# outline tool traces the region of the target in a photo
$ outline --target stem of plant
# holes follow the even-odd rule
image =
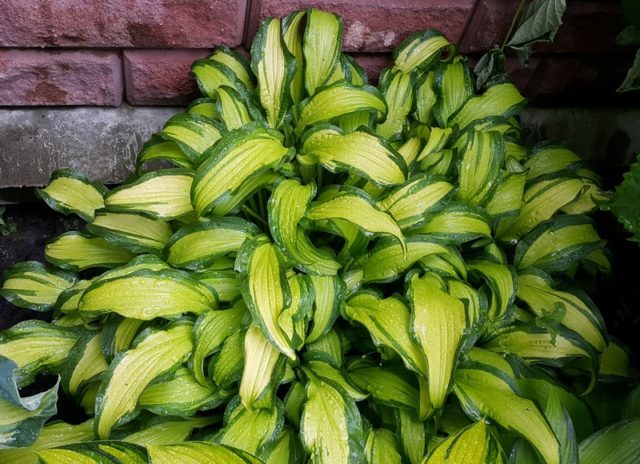
[[[518,7],[512,19],[510,26],[501,46],[500,51],[504,52],[507,43],[511,35],[524,6],[526,0],[520,0]]]

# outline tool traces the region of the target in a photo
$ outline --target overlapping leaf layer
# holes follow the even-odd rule
[[[608,336],[598,309],[577,284],[579,277],[609,272],[609,252],[587,215],[609,196],[575,153],[550,143],[531,149],[522,144],[518,114],[526,101],[510,82],[498,82],[478,94],[465,58],[436,30],[411,35],[395,50],[393,67],[383,72],[377,87],[369,85],[364,71],[341,50],[342,24],[338,16],[311,8],[261,23],[249,60],[224,47],[192,66],[203,95],[143,145],[134,179],[110,191],[69,170],[58,171],[40,195],[53,209],[87,220],[87,229],[53,238],[44,249],[49,266],[33,262],[16,264],[5,273],[1,294],[17,306],[52,313],[52,322],[26,321],[0,334],[0,461],[8,463],[124,462],[325,463],[571,463],[601,455],[608,437],[628,436],[640,411],[637,388],[622,409],[628,421],[577,444],[616,419],[603,401],[610,390],[625,391],[632,376],[625,347]],[[73,397],[89,419],[77,426],[55,421],[57,394]],[[58,376],[59,383],[35,396],[23,397],[18,389],[33,384],[42,373]]]

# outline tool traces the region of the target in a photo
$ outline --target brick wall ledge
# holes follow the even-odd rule
[[[181,107],[134,107],[126,104],[116,108],[72,108],[0,109],[0,169],[0,188],[30,187],[46,185],[52,171],[61,167],[71,167],[107,184],[119,183],[126,179],[132,171],[136,155],[146,139],[161,127],[170,116],[181,111]],[[640,109],[607,107],[589,108],[548,108],[528,107],[522,114],[523,126],[531,143],[547,139],[566,143],[584,157],[590,159],[598,170],[618,169],[629,164],[633,156],[640,152],[640,128],[636,123],[640,118]],[[0,203],[3,196],[0,189]]]

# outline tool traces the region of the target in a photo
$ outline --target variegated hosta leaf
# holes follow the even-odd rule
[[[368,433],[365,444],[365,452],[366,462],[370,464],[401,464],[402,460],[398,447],[396,436],[388,429],[381,428],[376,430],[372,429]]]
[[[187,323],[179,323],[167,330],[151,332],[134,348],[116,357],[105,374],[96,401],[96,413],[95,429],[97,436],[107,440],[113,427],[135,410],[139,397],[147,386],[157,377],[178,365],[188,357],[192,349],[191,333],[192,325]]]
[[[250,454],[230,446],[220,445],[204,442],[191,441],[179,444],[149,445],[146,446],[149,456],[150,464],[160,464],[190,462],[223,462],[226,464],[262,464],[262,461]]]
[[[303,408],[300,426],[300,434],[305,449],[313,461],[319,463],[354,464],[363,462],[363,448],[364,438],[360,413],[353,400],[337,387],[319,378],[307,370],[306,401]]]
[[[413,106],[415,76],[401,71],[389,71],[380,78],[382,90],[388,109],[385,121],[376,127],[376,133],[388,139],[395,139],[400,137],[408,116]]]
[[[378,365],[367,359],[355,359],[347,368],[348,379],[361,390],[368,393],[377,401],[388,406],[409,409],[415,411],[419,410],[420,396],[418,389],[418,383],[414,377],[404,375],[403,370],[397,366],[389,365]]]
[[[178,169],[160,170],[148,173],[133,183],[113,189],[105,198],[105,204],[111,211],[140,212],[145,213],[164,220],[173,219],[193,212],[190,195],[193,178],[193,173],[187,170]]]
[[[455,49],[440,32],[431,29],[423,32],[419,32],[410,36],[397,47],[394,51],[394,56],[395,66],[403,72],[408,73],[416,69],[425,69],[429,67],[434,60],[438,60],[445,49],[450,53]]]
[[[640,450],[640,445],[638,445],[637,437],[640,430],[640,419],[635,418],[613,424],[601,430],[579,444],[579,458],[581,463],[585,464],[608,463],[631,464],[636,461]]]
[[[86,221],[92,221],[95,210],[104,207],[104,196],[108,190],[101,184],[92,182],[84,176],[70,169],[61,169],[53,172],[49,183],[45,188],[35,190],[39,197],[53,209],[64,214],[74,213]]]
[[[193,333],[194,349],[189,364],[196,380],[203,386],[212,386],[211,377],[211,371],[209,376],[205,376],[205,358],[221,349],[224,342],[232,335],[241,330],[247,309],[241,299],[234,304],[232,308],[223,310],[213,310],[203,313],[197,320],[194,326]]]
[[[371,235],[377,234],[384,235],[389,235],[396,238],[400,244],[404,244],[404,237],[398,225],[390,215],[380,210],[375,204],[375,200],[363,191],[356,188],[343,188],[330,198],[314,203],[308,208],[305,216],[309,219],[316,221],[333,220],[339,219],[347,221],[356,226],[366,234]]]
[[[486,210],[490,215],[495,217],[502,216],[512,216],[518,214],[522,204],[526,179],[526,173],[522,172],[515,172],[502,179],[486,206]]]
[[[51,464],[71,462],[76,463],[88,464],[104,462],[125,462],[133,464],[143,464],[147,463],[147,454],[144,448],[139,445],[117,441],[93,441],[95,442],[77,443],[38,451],[39,462],[47,464]]]
[[[484,420],[480,420],[474,424],[461,429],[438,445],[428,456],[423,464],[452,464],[456,463],[475,464],[500,464],[505,462],[503,454],[499,443],[492,435],[488,426]]]
[[[215,98],[215,92],[219,87],[224,85],[237,89],[244,85],[242,82],[242,76],[235,73],[237,65],[225,61],[219,56],[214,58],[215,55],[208,59],[196,60],[192,65],[192,72],[195,76],[199,87],[202,93],[209,98]]]
[[[259,328],[255,325],[250,325],[244,340],[245,360],[243,373],[239,392],[242,403],[248,409],[263,407],[269,409],[273,406],[275,392],[283,372],[285,359],[282,355],[264,336]]]
[[[535,267],[548,272],[557,272],[566,270],[575,263],[585,258],[593,252],[602,248],[604,244],[595,229],[591,220],[585,216],[578,216],[562,215],[541,224],[532,231],[520,241],[516,249],[514,260],[514,265],[519,269],[525,269],[531,267]]]
[[[544,221],[552,217],[556,211],[574,200],[584,187],[583,181],[576,178],[553,178],[551,179],[543,179],[528,186],[524,192],[523,204],[517,217],[504,219],[500,222],[496,231],[496,237],[507,242],[514,242]]]
[[[314,95],[317,89],[326,83],[337,65],[342,43],[342,19],[337,15],[310,7],[307,13],[303,44],[303,50],[305,61],[305,69],[304,82],[309,95]]]
[[[202,160],[204,152],[218,141],[224,132],[223,125],[218,122],[197,114],[178,114],[170,119],[159,134],[165,140],[172,141],[176,143],[185,154],[191,164],[196,164]],[[197,61],[194,65],[194,73],[197,67]]]
[[[302,38],[299,33],[301,23],[306,15],[306,11],[301,10],[292,13],[285,17],[282,22],[282,36],[287,48],[294,58],[296,66],[295,71],[290,84],[290,93],[293,105],[297,105],[301,101],[304,89],[304,75],[305,71]]]
[[[484,348],[498,352],[511,353],[531,362],[547,363],[554,365],[573,358],[592,358],[595,354],[584,340],[569,331],[558,329],[547,330],[533,325],[522,324],[503,330],[486,342]]]
[[[300,225],[310,202],[315,195],[316,188],[314,184],[303,185],[295,179],[288,179],[279,183],[270,198],[268,203],[269,225],[273,238],[281,251],[292,263],[297,269],[311,274],[328,275],[334,275],[341,266],[333,257],[331,253],[317,248],[309,239]]]
[[[31,383],[37,374],[43,372],[56,372],[67,358],[71,350],[77,342],[79,335],[73,328],[60,327],[52,324],[37,320],[29,320],[18,323],[0,334],[0,356],[7,358],[18,366],[14,373],[16,385],[23,387]]]
[[[252,69],[258,80],[258,93],[261,105],[265,109],[269,126],[274,129],[279,128],[282,124],[290,103],[290,87],[295,71],[296,66],[295,59],[288,50],[281,35],[281,19],[270,18],[262,22],[251,47],[252,63]]]
[[[503,118],[508,118],[518,113],[522,106],[526,103],[526,99],[521,95],[513,84],[508,82],[495,85],[487,89],[483,95],[470,98],[450,121],[449,126],[458,125],[460,131],[468,127],[471,123],[495,116],[499,116]]]
[[[377,120],[381,120],[387,113],[387,106],[383,97],[376,88],[369,86],[355,86],[346,82],[337,82],[337,83],[321,88],[317,93],[300,103],[300,116],[297,122],[296,130],[300,133],[309,126],[331,121],[337,118],[356,113],[366,112],[372,114]]]
[[[237,259],[236,268],[242,275],[242,295],[253,318],[254,323],[261,329],[263,333],[277,349],[290,359],[295,360],[296,356],[291,343],[278,322],[280,315],[288,304],[290,300],[290,292],[285,275],[283,260],[275,245],[270,242],[266,236],[260,236],[251,240],[247,240],[241,248]]]
[[[85,384],[93,380],[102,374],[108,367],[107,360],[102,349],[102,332],[98,331],[84,331],[70,352],[66,360],[64,369],[62,373],[63,379],[63,387],[72,395],[76,395],[79,389]]]
[[[87,225],[87,230],[93,234],[103,238],[113,246],[122,247],[136,253],[151,253],[160,254],[171,237],[171,226],[163,220],[153,218],[143,213],[131,212],[113,212],[104,210],[96,213],[94,221]]]
[[[4,379],[0,385],[0,458],[3,458],[1,451],[7,448],[24,447],[32,445],[40,433],[43,425],[48,419],[56,413],[57,409],[59,378],[51,388],[31,396],[21,397],[18,388],[22,367],[3,353],[0,357],[0,370]]]
[[[380,188],[404,183],[406,175],[406,166],[402,157],[383,139],[362,131],[357,131],[343,135],[337,127],[321,126],[306,135],[303,143],[302,154],[297,157],[304,164],[313,164],[318,163],[331,172],[340,172],[345,171],[365,178]]]
[[[67,232],[48,242],[45,248],[45,258],[51,263],[63,269],[75,271],[80,271],[95,267],[105,267],[107,268],[125,264],[135,256],[126,249],[110,246],[106,240],[100,237],[90,237],[78,232]]]
[[[534,150],[524,164],[524,168],[527,169],[527,179],[530,181],[549,175],[567,171],[575,170],[582,165],[582,160],[578,155],[566,147],[555,145],[544,145]]]
[[[237,252],[245,240],[259,234],[259,229],[254,224],[239,218],[222,218],[206,222],[196,222],[183,227],[176,232],[167,245],[166,254],[168,263],[175,267],[194,269],[200,269],[205,268],[221,256]]]
[[[448,243],[459,244],[480,238],[486,238],[491,239],[490,219],[482,209],[477,209],[468,205],[460,204],[449,204],[441,211],[431,216],[425,224],[413,231],[415,233],[431,236],[442,239]]]
[[[86,289],[79,303],[79,310],[89,315],[98,315],[111,311],[126,317],[145,320],[149,320],[159,317],[171,318],[187,312],[199,314],[217,307],[217,296],[213,290],[190,277],[187,273],[171,269],[158,271],[140,270],[127,275],[94,281],[90,287]]]
[[[263,449],[260,454],[265,464],[294,464],[304,460],[304,453],[299,435],[296,430],[290,427],[285,427],[277,439],[272,442]]]
[[[438,100],[433,109],[435,117],[441,127],[447,127],[450,118],[467,100],[473,96],[473,85],[469,69],[467,65],[460,56],[456,56],[451,63],[441,64],[437,69],[434,81],[434,90],[438,96]]]
[[[255,106],[248,95],[242,95],[232,88],[225,86],[219,86],[216,91],[216,112],[228,130],[233,130],[241,127],[249,123],[254,119],[261,120],[260,110]]]
[[[506,314],[515,299],[517,286],[517,277],[515,272],[512,267],[486,259],[475,259],[467,262],[467,268],[471,273],[479,276],[486,282],[491,292],[490,305],[488,311],[488,319],[493,320],[501,318]]]
[[[365,282],[390,282],[396,280],[400,274],[408,269],[425,256],[432,254],[448,253],[448,249],[445,245],[438,241],[431,239],[427,236],[415,235],[406,238],[406,248],[403,248],[396,240],[387,238],[379,240],[370,253],[361,257],[361,264],[363,271],[363,278]]]
[[[550,464],[560,464],[560,445],[549,424],[537,407],[532,401],[518,396],[516,387],[508,376],[496,370],[481,366],[458,368],[455,376],[454,391],[461,405],[467,414],[479,420],[486,415],[505,428],[514,431],[523,436],[531,443],[546,462]]]
[[[591,300],[585,295],[581,295],[555,290],[551,287],[552,279],[540,272],[529,272],[518,275],[518,298],[526,302],[533,313],[540,317],[554,317],[554,313],[558,312],[557,319],[564,326],[581,336],[599,352],[603,352],[607,344],[604,323],[600,314]]]
[[[198,167],[191,191],[194,208],[200,216],[207,215],[218,207],[224,207],[224,203],[232,198],[233,194],[239,191],[246,182],[268,170],[278,168],[291,154],[291,150],[286,148],[282,144],[282,135],[278,132],[255,125],[251,125],[229,133],[207,153],[207,159]]]
[[[250,65],[245,58],[239,53],[227,47],[217,47],[209,58],[212,62],[221,64],[230,69],[238,80],[243,83],[247,90],[254,91],[254,77],[251,71]]]
[[[499,170],[504,158],[505,152],[504,142],[501,136],[493,132],[472,131],[467,145],[463,151],[459,169],[459,189],[457,193],[458,198],[473,205],[480,205],[487,202],[498,180]]]
[[[224,427],[214,436],[214,442],[244,451],[253,455],[257,455],[259,450],[273,442],[282,428],[284,419],[282,403],[277,400],[271,409],[247,409],[239,402],[241,398],[237,397],[229,403],[225,412]]]
[[[37,261],[28,261],[18,263],[5,270],[3,277],[3,284],[0,290],[1,295],[16,306],[41,311],[47,311],[53,307],[60,294],[75,283],[75,279],[72,274],[49,269]]]
[[[339,314],[339,310],[344,292],[344,286],[341,279],[336,276],[310,276],[310,281],[314,296],[314,304],[311,318],[312,322],[311,329],[306,337],[306,343],[312,343],[330,331]]]
[[[373,293],[361,292],[350,298],[346,303],[343,310],[347,318],[360,323],[365,326],[376,344],[391,348],[400,356],[407,367],[417,373],[427,377],[428,375],[425,355],[421,348],[410,335],[411,314],[403,302],[396,298],[382,299]]]
[[[390,213],[394,218],[403,230],[419,225],[425,222],[427,216],[430,212],[434,211],[449,194],[453,190],[454,186],[442,178],[425,174],[421,174],[409,180],[403,184],[395,188],[383,199],[379,203],[380,208]]]
[[[465,307],[462,301],[448,294],[431,279],[427,277],[419,278],[415,273],[410,280],[408,296],[412,310],[411,328],[414,337],[420,345],[424,353],[427,362],[429,397],[435,409],[442,407],[449,391],[458,356],[467,324]]]
[[[145,388],[139,399],[139,406],[155,414],[165,416],[185,416],[192,415],[201,410],[210,410],[232,396],[228,391],[218,391],[210,387],[201,385],[186,367],[179,367],[170,378],[155,382]]]

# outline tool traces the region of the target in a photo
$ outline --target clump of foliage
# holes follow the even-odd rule
[[[63,233],[45,246],[46,265],[35,262],[18,263],[6,271],[1,294],[19,307],[52,312],[52,322],[25,321],[0,334],[1,462],[87,462],[364,463],[517,462],[576,463],[633,462],[639,442],[625,439],[638,433],[640,404],[624,346],[607,335],[602,318],[588,295],[576,290],[581,275],[608,272],[611,264],[604,244],[587,215],[608,195],[577,155],[565,147],[547,144],[530,149],[522,145],[517,114],[526,101],[509,81],[498,81],[479,94],[466,61],[440,33],[430,30],[412,35],[395,50],[393,68],[384,71],[377,87],[370,86],[362,69],[341,50],[342,22],[338,16],[313,9],[262,22],[251,51],[251,63],[224,47],[192,66],[204,96],[172,119],[142,147],[136,178],[111,191],[70,170],[57,171],[39,196],[57,211],[76,214],[88,222],[85,231]],[[77,425],[56,421],[56,402],[60,389],[86,411],[87,420]],[[56,385],[31,397],[21,396],[20,387],[33,386],[39,374],[54,374]],[[160,159],[177,167],[152,169]],[[624,406],[612,401],[630,394]]]

